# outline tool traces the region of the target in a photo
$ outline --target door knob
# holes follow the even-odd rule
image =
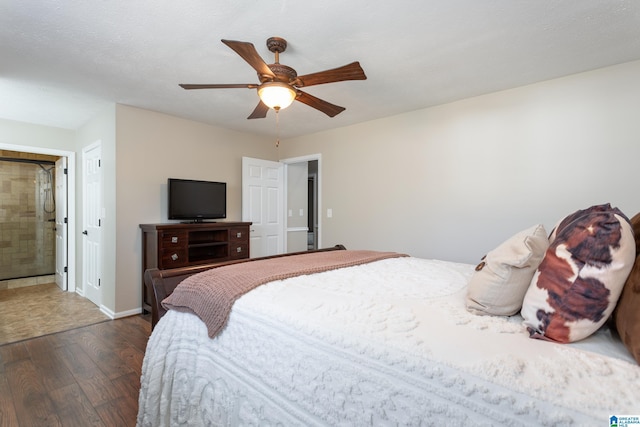
[[[82,234],[87,235],[88,235],[87,229],[86,231],[85,229],[82,233]]]

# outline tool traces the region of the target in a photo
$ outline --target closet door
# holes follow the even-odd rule
[[[102,300],[101,287],[101,256],[102,252],[101,241],[102,184],[101,161],[101,146],[99,142],[83,149],[83,258],[83,295],[100,308]]]

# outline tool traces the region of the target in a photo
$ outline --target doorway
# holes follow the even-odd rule
[[[308,171],[307,186],[308,204],[307,245],[307,250],[314,250],[319,248],[318,243],[318,174],[318,160],[313,160],[308,162]]]
[[[66,219],[67,233],[66,240],[62,245],[60,249],[65,251],[67,255],[66,276],[66,286],[67,290],[76,292],[75,279],[75,215],[73,215],[75,203],[75,153],[68,151],[10,144],[4,143],[0,143],[0,150],[22,153],[28,155],[41,155],[65,158],[67,162],[67,180],[66,205],[68,208]],[[45,190],[52,188],[46,185],[46,179],[44,179],[45,184],[42,188],[42,193],[39,197],[48,203],[48,209],[52,207],[52,202],[49,198],[49,192]],[[53,230],[55,222],[50,223],[47,221]],[[58,200],[53,203],[65,203]],[[59,251],[54,243],[55,251]]]
[[[56,208],[53,197],[54,178],[53,169],[57,156],[40,155],[4,150],[0,150],[0,236],[2,251],[0,251],[0,283],[5,284],[12,288],[30,286],[52,281],[55,268],[55,240],[54,235]]]
[[[321,218],[320,214],[321,194],[321,154],[311,155],[281,160],[285,165],[285,183],[286,223],[285,227],[287,236],[285,240],[288,244],[285,252],[294,252],[322,248],[321,237]]]

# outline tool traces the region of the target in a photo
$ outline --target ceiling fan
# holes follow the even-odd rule
[[[324,113],[332,118],[346,109],[303,92],[300,88],[316,85],[351,80],[363,80],[367,78],[363,70],[357,61],[341,67],[300,76],[293,68],[279,63],[279,54],[286,50],[287,44],[285,39],[278,37],[271,37],[266,42],[268,49],[275,54],[275,60],[273,64],[267,64],[260,56],[252,43],[232,40],[220,40],[232,49],[257,71],[260,83],[256,84],[179,84],[183,89],[205,89],[240,88],[257,89],[260,101],[248,119],[265,118],[270,107],[277,111],[288,106],[295,100],[299,101]]]

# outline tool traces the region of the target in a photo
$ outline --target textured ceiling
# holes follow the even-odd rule
[[[226,39],[252,42],[267,63],[274,61],[264,42],[271,36],[285,37],[289,44],[279,61],[296,69],[299,75],[342,66],[358,59],[369,79],[315,86],[304,91],[347,109],[333,119],[299,102],[280,113],[280,135],[284,138],[348,125],[597,68],[640,59],[640,1],[592,0],[384,0],[327,0],[312,2],[280,0],[177,1],[173,0],[55,0],[41,1],[1,0],[0,5],[0,117],[71,129],[79,127],[106,105],[114,102],[139,107],[245,132],[276,135],[275,112],[270,111],[266,119],[246,120],[258,101],[255,90],[235,89],[184,91],[177,83],[258,83],[255,70],[219,40]]]

